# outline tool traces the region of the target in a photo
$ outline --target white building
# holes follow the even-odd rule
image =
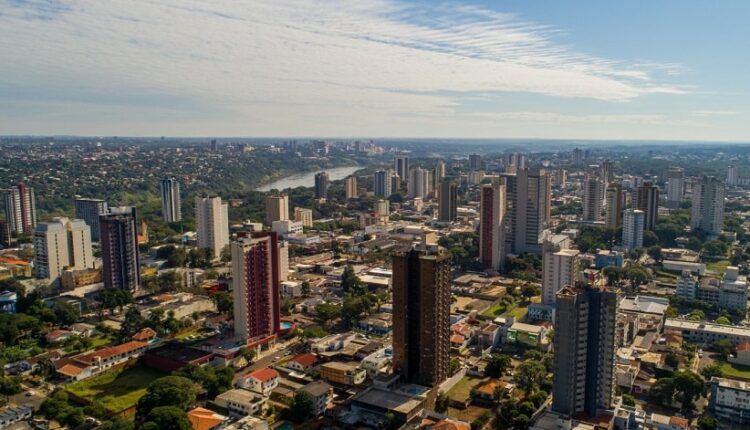
[[[691,220],[691,229],[700,229],[712,235],[718,235],[721,231],[723,227],[725,195],[726,191],[723,183],[714,177],[705,176],[694,183],[693,190]]]
[[[227,410],[232,417],[242,417],[250,415],[259,415],[265,411],[266,407],[267,398],[258,394],[245,389],[231,389],[217,396],[214,400],[215,404]]]
[[[726,183],[728,187],[729,186],[733,187],[738,185],[738,174],[737,167],[734,165],[729,165],[727,171]]]
[[[283,236],[291,234],[302,234],[304,230],[303,223],[300,221],[282,220],[284,221],[273,221],[271,230]]]
[[[268,397],[273,389],[278,386],[279,378],[279,374],[276,370],[269,368],[262,368],[241,376],[237,381],[237,386],[263,395],[264,396]]]
[[[423,199],[430,193],[430,176],[428,171],[419,167],[416,167],[409,170],[407,188],[408,198],[419,198]]]
[[[197,231],[197,236],[198,248],[212,249],[214,258],[219,258],[224,247],[229,244],[229,238],[228,205],[222,202],[220,197],[195,197],[195,212]]]
[[[176,222],[182,220],[180,189],[180,184],[175,177],[165,177],[161,182],[162,215],[165,222]]]
[[[747,311],[748,289],[747,277],[743,275],[739,275],[739,267],[729,266],[726,271],[721,280],[719,288],[719,305],[720,309],[728,309],[738,311],[744,313]]]
[[[295,221],[301,222],[303,227],[313,227],[313,214],[311,209],[296,207],[294,213]]]
[[[373,179],[373,189],[375,197],[385,198],[387,199],[391,194],[393,189],[392,184],[392,172],[387,170],[382,170],[375,172]]]
[[[679,167],[672,167],[667,172],[667,206],[673,209],[679,207],[680,203],[683,199],[684,193],[684,169]]]
[[[34,265],[37,279],[49,279],[54,282],[58,281],[65,268],[87,269],[95,267],[91,243],[91,235],[89,226],[82,220],[59,217],[48,223],[41,223],[37,225],[34,234]]]
[[[628,209],[624,211],[623,221],[622,246],[628,250],[643,247],[643,235],[645,224],[645,211],[634,209]]]
[[[572,242],[568,236],[560,235],[554,235],[545,239],[543,246],[542,301],[546,305],[554,305],[556,292],[566,286],[574,286],[578,270],[579,262],[579,251],[574,249],[570,249]]]
[[[750,423],[750,383],[726,378],[713,377],[710,382],[711,384],[711,393],[709,401],[709,411],[723,423],[730,423],[737,424],[739,428],[746,428]]]
[[[351,175],[345,178],[345,195],[346,199],[355,199],[358,197],[357,184],[357,176]]]
[[[583,213],[582,220],[590,222],[601,220],[603,199],[604,183],[596,177],[588,177],[584,180],[583,193]]]

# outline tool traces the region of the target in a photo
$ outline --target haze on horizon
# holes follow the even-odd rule
[[[181,1],[0,0],[0,135],[243,136],[338,136],[476,138],[636,139],[750,142],[750,56],[746,47],[750,32],[745,20],[750,12],[750,3],[737,0],[711,4],[681,1],[602,3],[588,0],[569,3],[463,1],[442,3],[389,0],[336,1],[218,0],[213,2]]]

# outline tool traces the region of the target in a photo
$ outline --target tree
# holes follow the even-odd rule
[[[435,405],[435,412],[442,413],[446,412],[448,408],[448,397],[446,393],[441,391],[438,394]]]
[[[705,382],[696,374],[690,371],[680,371],[673,376],[675,390],[678,395],[678,397],[681,401],[682,409],[684,411],[690,410],[693,402],[705,394],[706,390]]]
[[[716,418],[708,415],[703,415],[698,419],[697,423],[698,427],[702,430],[719,430],[719,424]]]
[[[726,256],[727,250],[728,252],[728,247],[726,243],[720,240],[713,240],[707,242],[703,244],[702,249],[705,254],[711,256],[722,256],[720,257]]]
[[[528,284],[523,287],[522,288],[521,293],[522,295],[526,300],[529,303],[531,298],[540,294],[540,291],[538,286],[532,284]]]
[[[677,356],[673,351],[670,351],[666,354],[665,359],[665,364],[670,367],[676,370],[679,366],[679,360]]]
[[[233,311],[233,299],[231,295],[225,292],[219,292],[210,296],[216,305],[218,312],[223,313],[229,313]]]
[[[731,324],[731,320],[727,317],[725,316],[720,316],[715,320],[716,324],[729,325]]]
[[[329,322],[337,319],[341,317],[342,311],[342,307],[339,305],[328,303],[322,303],[315,306],[316,319],[325,327]]]
[[[347,264],[344,269],[341,280],[341,286],[345,294],[346,293],[351,293],[356,295],[365,294],[367,293],[367,289],[365,285],[355,273],[353,268],[351,264]]]
[[[154,408],[165,406],[173,406],[185,411],[194,404],[196,397],[195,389],[192,381],[184,377],[176,376],[167,376],[158,379],[150,384],[145,395],[139,399],[136,409],[136,416],[142,418],[148,416]]]
[[[313,404],[312,399],[309,394],[303,391],[297,391],[294,396],[291,404],[289,408],[289,417],[292,421],[300,423],[305,421],[309,417],[310,417],[313,411]]]
[[[18,394],[22,391],[22,387],[20,383],[20,379],[15,377],[0,376],[0,394],[7,396]]]
[[[256,350],[251,348],[244,347],[240,349],[240,353],[248,362],[252,362],[255,358],[257,354]]]
[[[140,312],[135,306],[130,306],[125,313],[124,319],[121,325],[119,335],[120,339],[126,339],[131,337],[145,326],[145,321]]]
[[[711,377],[718,377],[722,375],[722,371],[720,365],[714,363],[701,369],[700,373],[705,379],[710,381]]]
[[[646,230],[643,234],[643,245],[647,248],[656,245],[658,245],[659,241],[657,234],[650,230]]]
[[[500,378],[511,365],[512,363],[511,359],[508,355],[502,354],[492,354],[485,368],[484,375],[487,377]]]
[[[518,386],[527,394],[531,393],[540,386],[541,382],[547,377],[547,371],[542,363],[535,361],[524,361],[515,369],[514,378]]]
[[[659,245],[656,245],[652,246],[647,249],[647,253],[650,257],[656,261],[661,261],[662,257],[662,249]]]
[[[637,286],[645,284],[652,278],[647,271],[643,267],[635,266],[634,267],[630,267],[625,270],[625,275],[627,279],[629,279],[634,286]]]
[[[130,421],[127,420],[120,417],[116,417],[111,420],[103,423],[102,425],[97,428],[97,430],[134,430],[134,424]]]
[[[698,309],[694,309],[689,313],[688,318],[689,320],[694,321],[705,321],[706,317],[704,312],[702,310]]]
[[[142,429],[149,430],[192,430],[192,426],[185,411],[175,406],[159,406],[151,410],[148,415],[145,422],[141,427]]]
[[[717,339],[712,344],[713,349],[720,353],[725,361],[730,354],[731,356],[734,352],[734,344],[730,340],[726,339]]]
[[[607,279],[609,285],[614,285],[618,283],[624,276],[624,270],[617,266],[608,266],[601,270],[602,272]]]
[[[624,405],[629,406],[635,406],[635,399],[632,395],[628,394],[623,394],[622,397],[622,401]]]
[[[303,297],[307,297],[310,295],[311,291],[311,286],[309,282],[307,281],[303,281],[301,285],[301,293]]]

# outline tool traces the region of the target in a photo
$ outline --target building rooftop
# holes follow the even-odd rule
[[[699,322],[682,319],[666,319],[664,326],[665,329],[692,330],[697,330],[732,336],[741,336],[750,337],[750,328],[737,326],[722,325],[706,322]]]
[[[249,373],[243,376],[243,378],[253,378],[263,382],[279,377],[279,373],[275,370],[270,368],[263,368]]]
[[[711,382],[713,384],[718,384],[719,387],[729,388],[732,389],[746,391],[750,391],[750,382],[718,377],[712,377]]]
[[[300,389],[314,397],[317,397],[326,394],[332,390],[332,386],[322,381],[312,381]]]
[[[619,304],[619,310],[627,312],[633,312],[646,313],[658,315],[663,315],[669,305],[669,300],[666,298],[647,296],[637,296],[635,297],[624,297]]]
[[[424,401],[423,397],[408,394],[400,391],[388,390],[377,387],[372,387],[357,395],[353,400],[356,402],[373,406],[382,409],[390,410],[404,414],[408,414],[415,409],[420,407]]]

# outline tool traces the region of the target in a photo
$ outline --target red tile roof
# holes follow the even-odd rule
[[[317,355],[310,353],[306,353],[304,354],[298,355],[291,360],[298,363],[304,367],[309,367],[314,365],[317,361]]]
[[[106,348],[89,353],[83,354],[75,358],[77,361],[92,364],[97,357],[103,360],[117,355],[134,351],[140,348],[146,347],[149,343],[137,341],[132,341]]]
[[[458,344],[462,344],[465,342],[465,338],[459,334],[455,334],[451,336],[450,341],[452,343]]]
[[[273,369],[269,368],[264,368],[252,372],[244,376],[248,378],[253,378],[258,380],[262,382],[265,382],[274,378],[277,378],[279,375],[277,371]]]
[[[678,417],[674,416],[672,416],[671,418],[670,416],[669,424],[679,426],[687,429],[689,425],[689,421],[685,418]]]
[[[150,327],[146,327],[137,333],[132,336],[132,339],[136,341],[146,341],[155,338],[157,333],[152,329]]]

